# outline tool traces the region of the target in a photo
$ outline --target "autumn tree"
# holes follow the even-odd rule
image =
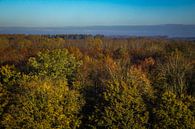
[[[184,55],[179,51],[177,50],[173,52],[165,58],[165,63],[161,64],[159,64],[157,72],[157,84],[159,87],[157,88],[169,90],[173,92],[174,93],[179,94],[186,93],[188,88],[189,88],[188,81],[189,78],[188,78],[191,74],[193,67],[191,63],[187,60],[186,59]]]

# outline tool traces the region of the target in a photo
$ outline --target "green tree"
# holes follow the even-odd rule
[[[57,128],[62,128],[73,129],[78,127],[81,123],[80,117],[79,113],[84,102],[80,93],[74,90],[70,90],[67,85],[67,81],[56,81],[55,83],[48,80],[43,81],[32,81],[28,83],[21,84],[21,92],[13,95],[13,104],[9,106],[6,113],[3,116],[1,123],[5,128],[12,128],[19,129],[30,128],[34,129]]]
[[[20,80],[21,76],[21,73],[16,69],[14,65],[4,65],[6,66],[2,66],[0,69],[0,82],[3,83],[1,84],[5,86],[6,90],[10,91],[14,91],[15,89],[15,85],[17,85],[19,80]]]
[[[49,51],[49,50],[43,52],[39,52],[36,57],[31,57],[28,62],[29,68],[30,68],[29,71],[31,74],[37,75],[44,78],[47,77],[55,79],[60,78],[67,78],[69,82],[70,81],[74,80],[76,72],[77,72],[78,68],[82,63],[81,61],[76,60],[76,59],[73,55],[69,53],[67,49],[60,49],[58,50]]]
[[[135,87],[129,87],[125,82],[121,81],[114,80],[113,82],[111,81],[105,82],[105,86],[101,88],[104,90],[98,95],[99,97],[99,103],[95,106],[95,110],[93,115],[90,118],[92,124],[88,126],[90,126],[94,128],[107,128],[111,129],[115,128],[128,129],[130,128],[135,129],[145,128],[147,127],[148,119],[148,112],[145,104],[142,98]]]
[[[157,106],[155,107],[153,111],[154,115],[154,120],[153,127],[156,129],[166,129],[170,128],[179,129],[194,129],[195,127],[195,99],[190,96],[183,95],[179,98],[177,98],[175,94],[170,91],[167,91],[160,96],[159,96],[156,102]]]

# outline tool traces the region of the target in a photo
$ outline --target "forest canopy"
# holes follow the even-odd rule
[[[155,38],[139,37],[119,38],[105,37],[101,35],[94,36],[90,35],[0,35],[0,128],[8,128],[21,129],[25,128],[38,129],[52,128],[69,129],[83,128],[128,129],[140,129],[144,128],[165,129],[170,128],[195,129],[195,41],[182,40],[176,39],[169,39],[161,37]]]

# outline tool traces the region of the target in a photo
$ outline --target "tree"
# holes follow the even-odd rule
[[[36,57],[31,57],[28,62],[29,68],[30,68],[29,70],[30,74],[36,75],[44,77],[47,77],[55,79],[60,78],[67,78],[69,82],[72,82],[74,80],[78,67],[83,63],[80,61],[76,60],[76,59],[73,55],[69,53],[67,49],[60,49],[58,50],[48,51],[48,50],[43,52],[39,52]]]
[[[157,72],[158,72],[157,77],[157,82],[160,89],[169,90],[176,94],[182,94],[187,92],[188,86],[188,77],[192,71],[193,68],[191,63],[187,60],[186,60],[184,56],[180,51],[177,50],[171,53],[171,54],[167,56],[164,64],[159,64]]]
[[[115,81],[111,81],[105,82],[105,84],[103,88],[102,86],[103,91],[99,93],[99,99],[98,103],[95,107],[95,109],[94,113],[90,118],[92,124],[88,125],[94,128],[106,128],[110,129],[115,128],[129,128],[136,129],[145,128],[147,127],[148,117],[148,112],[145,104],[142,98],[135,87],[131,87],[122,81],[113,80]]]
[[[12,98],[13,103],[8,108],[6,113],[4,113],[1,123],[5,128],[14,128],[18,129],[31,128],[35,129],[38,128],[42,129],[43,128],[62,128],[73,129],[78,127],[81,123],[80,117],[79,113],[81,109],[84,102],[80,93],[74,90],[70,90],[67,85],[67,81],[60,81],[52,82],[48,80],[32,81],[21,85],[21,92],[13,95]]]
[[[160,96],[158,98],[156,102],[157,106],[155,107],[153,111],[154,115],[154,120],[153,127],[156,129],[165,129],[169,128],[180,129],[194,129],[195,127],[195,109],[194,104],[195,106],[195,100],[194,98],[190,96],[182,95],[182,97],[178,98],[175,94],[170,91],[166,91]]]
[[[7,105],[9,101],[8,94],[6,89],[0,82],[0,121],[1,119],[1,118],[4,112],[4,109]],[[1,123],[0,126],[1,128]]]
[[[149,112],[147,110],[147,106],[143,98],[146,96],[152,96],[153,94],[152,88],[150,82],[142,71],[133,66],[127,70],[125,74],[122,70],[122,68],[119,63],[115,62],[112,58],[106,57],[102,65],[98,67],[97,77],[93,80],[96,82],[94,88],[95,92],[93,93],[95,94],[91,99],[94,97],[93,101],[97,101],[96,102],[91,110],[93,110],[93,114],[89,114],[89,121],[88,126],[95,128],[144,128],[148,127]]]
[[[19,80],[20,80],[21,76],[21,73],[16,69],[14,65],[4,65],[6,66],[2,66],[0,69],[0,83],[5,86],[6,90],[11,91],[12,91],[12,92],[16,90],[15,88],[16,88],[15,86],[17,85]]]

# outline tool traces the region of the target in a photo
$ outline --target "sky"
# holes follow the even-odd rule
[[[3,27],[53,27],[76,26],[102,26],[125,25],[147,25],[170,24],[195,24],[195,0],[0,0],[0,26]]]

